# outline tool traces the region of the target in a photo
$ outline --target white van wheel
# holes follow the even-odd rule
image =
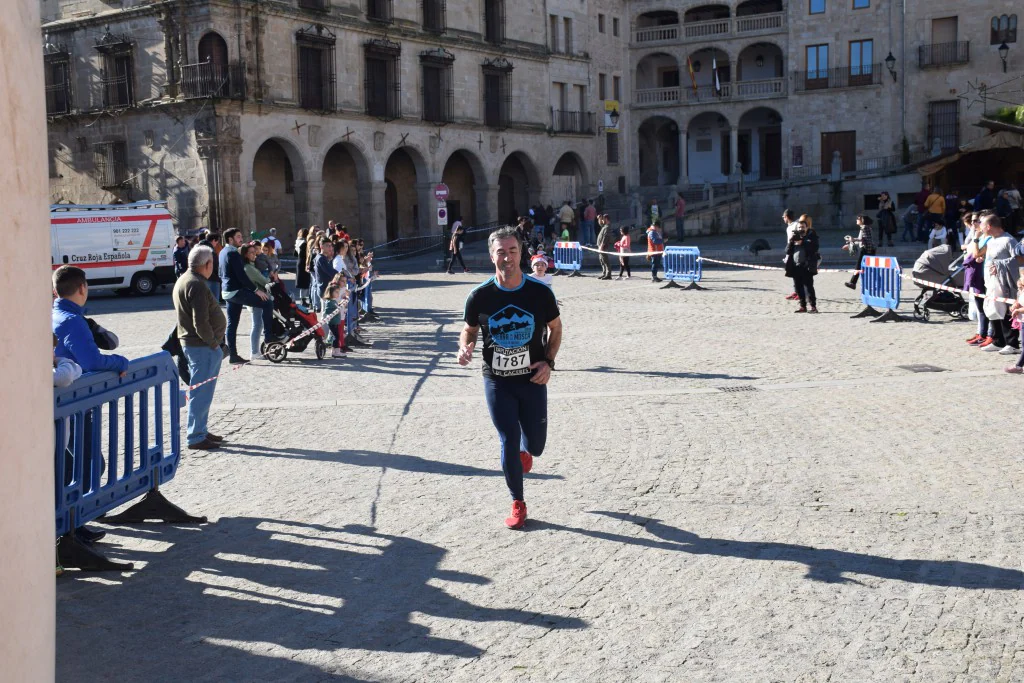
[[[132,292],[139,295],[147,295],[151,294],[155,291],[156,285],[155,279],[151,273],[137,273],[132,279],[131,286]]]

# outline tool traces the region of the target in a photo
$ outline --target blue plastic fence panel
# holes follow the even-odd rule
[[[699,247],[671,246],[665,249],[663,256],[664,279],[679,282],[700,282],[702,277],[702,264]]]
[[[556,269],[561,270],[579,271],[582,267],[583,251],[579,242],[556,242],[553,251],[553,256]]]
[[[900,267],[895,257],[863,256],[861,266],[862,272],[860,280],[861,284],[861,297],[864,305],[878,308],[891,309],[897,309],[900,302],[902,280]]]
[[[54,390],[56,535],[60,536],[129,501],[143,496],[156,485],[170,480],[175,475],[181,452],[179,425],[180,397],[176,364],[167,352],[131,361],[124,378],[113,372],[87,373],[69,387]]]

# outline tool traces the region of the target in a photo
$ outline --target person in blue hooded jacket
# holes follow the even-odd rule
[[[81,367],[84,373],[104,371],[112,371],[123,375],[128,367],[129,362],[127,358],[114,354],[103,354],[97,345],[85,317],[85,304],[88,298],[88,286],[85,273],[82,269],[73,266],[63,265],[55,271],[52,279],[54,292],[57,297],[53,303],[52,318],[52,330],[57,339],[55,353],[57,357],[71,359]]]

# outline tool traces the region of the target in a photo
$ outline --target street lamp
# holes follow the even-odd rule
[[[897,79],[897,74],[895,70],[895,65],[896,59],[890,51],[884,62],[893,79],[895,83]]]
[[[618,120],[619,122],[620,115],[617,109],[613,109],[609,114],[610,119],[613,127],[617,128]]]
[[[1007,72],[1007,60],[1009,49],[1009,47],[1005,41],[999,46],[998,51],[999,56],[1001,59],[1004,73]]]

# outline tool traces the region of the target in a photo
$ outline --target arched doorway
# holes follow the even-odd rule
[[[457,220],[462,220],[466,227],[475,226],[478,220],[477,211],[477,199],[476,185],[484,185],[484,173],[479,159],[471,152],[464,150],[457,150],[448,157],[442,172],[442,182],[449,187],[447,206],[450,224]]]
[[[505,223],[514,223],[518,216],[527,214],[529,206],[539,201],[540,182],[536,169],[531,160],[523,152],[514,152],[506,158],[499,172],[498,220]]]
[[[198,54],[198,59],[200,63],[209,62],[217,66],[224,67],[228,66],[228,50],[225,40],[218,34],[214,32],[208,32],[200,39],[197,50]]]
[[[638,129],[638,167],[640,171],[640,186],[654,186],[675,184],[681,175],[679,152],[679,128],[674,120],[662,116],[655,116],[644,121]]]
[[[280,242],[293,241],[297,231],[297,217],[300,198],[295,191],[296,172],[288,152],[281,142],[271,139],[263,143],[254,156],[252,174],[255,185],[253,200],[257,224],[248,227],[252,230],[265,231],[275,227]],[[298,170],[301,180],[302,172],[301,166]],[[297,158],[297,152],[291,150],[292,154]]]
[[[551,195],[553,200],[559,203],[568,199],[574,206],[578,200],[586,199],[585,194],[589,190],[586,171],[582,160],[579,155],[574,152],[565,152],[556,163],[553,172]]]
[[[750,181],[780,179],[782,175],[782,151],[781,128],[782,118],[775,110],[765,107],[757,107],[747,112],[740,118],[738,128],[738,161],[741,165],[744,173]]]
[[[738,97],[747,98],[781,96],[785,93],[785,68],[783,51],[777,46],[770,43],[754,43],[741,51],[737,59],[734,86]]]
[[[337,143],[330,148],[324,158],[322,172],[323,188],[323,222],[325,226],[329,219],[345,226],[351,234],[369,238],[373,227],[366,224],[361,205],[359,186],[367,180],[366,162],[359,150],[348,143]]]
[[[385,197],[386,221],[388,240],[404,237],[411,237],[419,234],[420,209],[418,202],[417,189],[418,177],[416,164],[408,149],[403,147],[396,150],[389,156],[385,169],[385,181],[387,185]]]
[[[731,146],[731,128],[727,118],[716,112],[705,112],[690,120],[687,131],[687,152],[688,168],[687,173],[690,184],[714,183],[725,182],[732,169]]]

